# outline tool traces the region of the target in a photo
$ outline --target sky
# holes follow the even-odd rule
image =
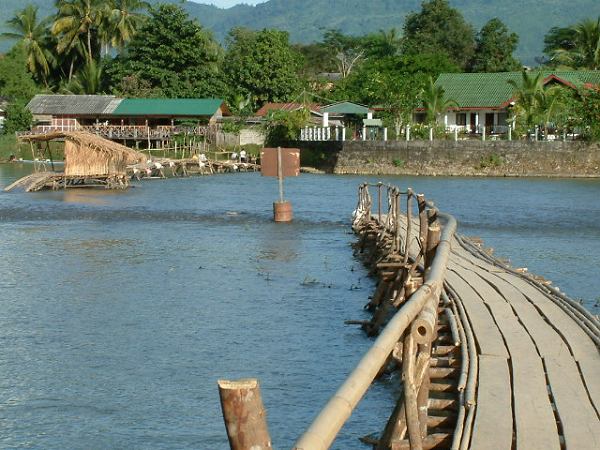
[[[268,0],[190,0],[196,2],[194,3],[211,4],[223,8],[228,8],[233,6],[237,4],[244,3],[254,5],[259,3],[263,3]]]

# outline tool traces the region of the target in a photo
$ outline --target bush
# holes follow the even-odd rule
[[[13,134],[18,131],[22,131],[29,130],[33,120],[31,112],[26,108],[24,104],[18,103],[10,103],[6,110],[6,119],[4,123],[4,134]]]
[[[395,167],[400,168],[404,167],[405,161],[401,159],[393,159],[392,162]]]

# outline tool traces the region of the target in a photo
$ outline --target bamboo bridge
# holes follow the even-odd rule
[[[396,404],[390,406],[391,416],[381,418],[381,429],[360,440],[373,449],[474,449],[479,450],[600,449],[600,324],[597,317],[542,279],[512,268],[492,256],[477,244],[456,233],[456,220],[451,216],[440,212],[422,195],[380,184],[360,186],[358,205],[354,213],[353,228],[359,238],[355,249],[378,279],[378,285],[367,306],[372,312],[372,320],[360,323],[368,334],[377,337],[370,349],[295,444],[294,450],[319,450],[329,448],[369,386],[385,373],[399,371],[402,389]],[[221,381],[219,387],[224,418],[231,448],[237,450],[271,449],[272,445],[257,380]],[[375,207],[369,188],[376,188]]]

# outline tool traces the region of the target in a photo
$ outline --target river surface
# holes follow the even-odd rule
[[[228,449],[218,398],[217,378],[259,377],[275,448],[289,448],[372,343],[356,326],[344,326],[344,320],[369,318],[362,309],[375,285],[352,254],[350,221],[359,182],[376,178],[306,175],[286,181],[286,195],[293,203],[295,219],[292,224],[273,224],[271,207],[277,195],[276,181],[253,173],[143,182],[126,191],[74,190],[28,194],[0,192],[0,448],[71,449]],[[510,257],[513,264],[552,279],[563,291],[581,300],[596,313],[600,284],[600,180],[576,180],[384,177],[388,181],[426,193],[444,211],[456,215],[461,233],[480,237],[501,256]],[[335,443],[337,449],[363,448],[356,438],[379,430],[391,412],[399,380],[393,379],[374,384]],[[30,171],[30,166],[0,164],[0,188]]]

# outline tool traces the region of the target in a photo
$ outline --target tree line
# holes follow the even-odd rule
[[[409,120],[414,108],[433,95],[433,81],[441,72],[495,72],[521,70],[521,64],[513,55],[519,39],[500,19],[494,18],[477,31],[445,0],[425,0],[420,11],[408,15],[402,29],[383,30],[362,36],[350,36],[334,29],[325,31],[321,42],[291,45],[287,32],[266,29],[257,31],[242,28],[232,28],[222,46],[201,23],[191,19],[181,7],[171,4],[150,5],[140,0],[56,0],[54,15],[39,18],[37,7],[27,6],[6,22],[11,30],[1,36],[14,42],[13,48],[0,59],[0,95],[10,100],[6,133],[24,126],[28,118],[23,106],[36,92],[87,94],[105,93],[129,97],[217,97],[225,98],[236,114],[248,115],[266,102],[323,102],[341,100],[384,106],[396,128]],[[600,18],[568,27],[551,29],[545,39],[544,66],[597,70],[600,64]]]

